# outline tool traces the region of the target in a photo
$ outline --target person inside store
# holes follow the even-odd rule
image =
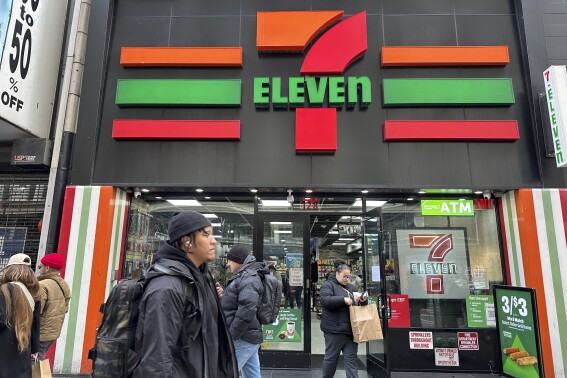
[[[323,378],[329,378],[334,377],[336,370],[340,354],[342,351],[344,359],[344,367],[347,378],[351,378],[358,377],[357,358],[358,344],[353,341],[353,335],[350,320],[349,306],[353,306],[354,294],[357,288],[348,282],[351,274],[351,270],[344,260],[335,260],[334,264],[335,268],[335,273],[330,274],[327,281],[321,285],[320,294],[320,302],[323,309],[320,327],[324,334],[325,344],[325,352],[323,364]],[[362,304],[366,304],[367,298],[362,296]]]
[[[169,240],[163,243],[155,255],[151,266],[146,275],[146,285],[139,307],[139,317],[136,332],[135,350],[140,361],[134,372],[133,377],[138,378],[153,377],[204,377],[237,378],[238,374],[234,347],[215,287],[215,282],[208,268],[208,262],[215,259],[215,241],[210,221],[200,213],[192,211],[183,211],[174,215],[169,222],[168,231]]]
[[[39,347],[39,328],[40,324],[39,283],[31,267],[31,259],[27,254],[19,253],[12,256],[3,270],[0,280],[1,287],[0,294],[0,378],[27,377],[32,378],[32,361],[36,358]]]
[[[284,298],[284,308],[288,308],[290,304],[292,309],[293,307],[293,303],[294,297],[292,297],[293,293],[292,295],[291,289],[289,283],[289,269],[286,269],[285,275],[282,275],[282,291]]]
[[[68,312],[71,293],[69,286],[63,279],[60,274],[60,270],[64,265],[64,259],[58,253],[48,253],[40,260],[38,281],[40,285],[41,312],[40,323],[40,339],[38,359],[43,360],[47,351],[60,335],[66,313]]]
[[[260,365],[258,351],[263,340],[262,327],[257,317],[259,303],[264,289],[260,274],[269,274],[269,267],[264,263],[258,262],[245,245],[234,245],[227,254],[227,265],[233,274],[227,283],[226,290],[217,285],[217,292],[221,298],[221,305],[226,317],[230,332],[234,343],[238,368],[241,373],[242,378],[261,378]]]

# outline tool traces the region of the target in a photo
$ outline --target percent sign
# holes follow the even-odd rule
[[[14,78],[10,78],[9,80],[11,84],[10,89],[14,89],[13,90],[16,94],[18,91],[18,87],[15,85],[18,84],[18,80],[17,82]]]

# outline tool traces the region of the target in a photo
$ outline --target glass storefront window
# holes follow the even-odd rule
[[[409,306],[409,327],[438,328],[480,328],[493,326],[493,309],[490,305],[492,293],[492,285],[503,283],[502,266],[495,209],[476,210],[474,216],[422,216],[420,203],[387,203],[382,209],[384,228],[385,279],[387,294],[395,298],[401,296],[403,304],[406,295]],[[390,327],[403,327],[407,325],[390,323]],[[401,308],[395,311],[408,311]]]
[[[166,198],[157,198],[150,200],[133,199],[129,219],[126,249],[122,278],[136,278],[142,276],[149,267],[154,255],[162,243],[168,239],[167,229],[169,221],[174,214],[183,210],[193,210],[201,213],[210,219],[216,241],[216,259],[209,264],[209,268],[217,280],[224,286],[231,274],[226,267],[226,255],[229,249],[235,244],[242,244],[248,246],[252,251],[254,201],[253,197],[234,198],[224,197],[199,198],[195,198],[179,200]]]

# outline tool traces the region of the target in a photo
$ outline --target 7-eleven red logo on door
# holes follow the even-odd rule
[[[451,234],[410,234],[410,248],[430,248],[427,262],[423,263],[411,263],[410,270],[412,274],[426,274],[426,288],[427,294],[444,294],[444,274],[456,274],[456,265],[444,263],[446,257],[453,249],[453,240]]]

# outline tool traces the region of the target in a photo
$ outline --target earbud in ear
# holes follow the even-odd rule
[[[185,246],[191,246],[192,244],[188,241],[186,241],[185,244]]]

